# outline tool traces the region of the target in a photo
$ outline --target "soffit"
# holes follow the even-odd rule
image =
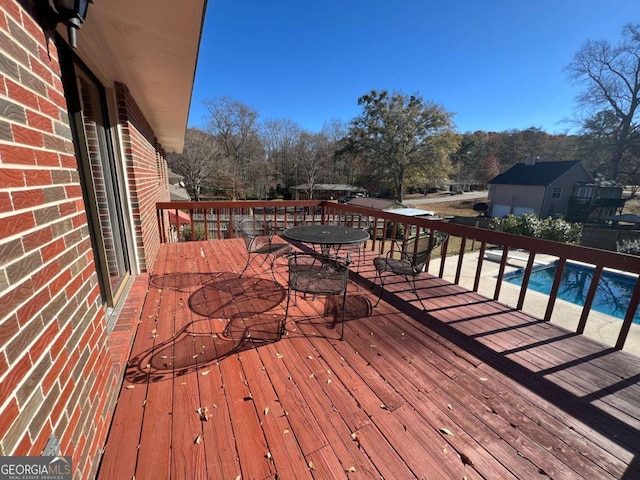
[[[151,126],[160,143],[169,152],[182,150],[192,92],[206,4],[206,0],[177,1],[173,0],[95,0],[89,7],[86,22],[78,32],[78,55],[106,87],[111,87],[116,81],[125,84]],[[65,28],[58,28],[66,36]]]

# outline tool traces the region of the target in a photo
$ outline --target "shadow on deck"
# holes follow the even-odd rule
[[[405,282],[391,281],[379,307],[371,310],[373,270],[369,259],[363,263],[348,292],[346,340],[341,342],[334,327],[337,308],[334,300],[301,298],[290,309],[285,335],[280,337],[286,299],[286,265],[277,263],[275,284],[268,270],[256,269],[238,278],[246,257],[239,240],[163,245],[156,269],[152,274],[98,478],[505,478],[640,478],[640,358],[614,350],[432,276],[424,275],[418,285],[429,311],[423,312]]]

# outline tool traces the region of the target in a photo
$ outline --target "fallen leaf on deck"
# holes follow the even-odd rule
[[[284,355],[279,353],[277,353],[275,354],[276,358],[278,358],[279,359],[284,357]]]
[[[479,380],[482,381],[488,381],[488,378],[484,377],[479,377]]]
[[[384,410],[388,410],[388,408],[385,404],[381,404],[380,407],[380,408]]]
[[[329,378],[326,383],[327,383],[327,385],[331,383],[333,381]]]
[[[200,435],[199,435],[195,438],[194,443],[194,444],[198,445],[201,444],[202,440],[202,436]]]
[[[132,389],[135,388],[135,385],[129,385],[124,388],[128,389]]]
[[[266,416],[269,412],[269,407],[266,407],[264,410],[264,415]]]
[[[348,467],[350,468],[346,470],[346,472],[351,473],[356,472],[356,468],[354,466],[350,466],[352,467]]]
[[[309,359],[313,359],[313,356],[312,355],[308,355],[307,358]]]
[[[439,430],[440,432],[450,436],[454,436],[452,432],[449,430],[445,428],[440,428]]]
[[[212,407],[217,409],[218,408],[216,403],[215,402],[212,406]]]
[[[354,432],[350,435],[353,440],[357,440],[357,434],[358,433]]]
[[[452,410],[452,405],[451,404],[447,404],[447,408],[451,410]]]
[[[200,373],[201,376],[205,376],[209,374],[211,371],[212,370],[207,370]]]
[[[208,421],[209,417],[209,414],[208,407],[204,407],[203,409],[202,407],[197,410],[197,411],[200,417],[200,420],[203,421]]]
[[[315,374],[313,373],[311,373],[308,378],[314,378]]]
[[[267,459],[271,459],[272,457],[271,453],[269,452],[267,452],[265,456]]]
[[[312,461],[309,461],[308,466],[310,470],[315,470],[315,467]]]

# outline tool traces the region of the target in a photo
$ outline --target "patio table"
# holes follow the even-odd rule
[[[301,225],[289,228],[283,232],[283,236],[289,240],[291,240],[320,246],[321,253],[325,255],[329,254],[333,247],[337,253],[341,245],[353,245],[363,243],[369,239],[369,234],[361,229],[339,225],[311,224],[309,225]]]

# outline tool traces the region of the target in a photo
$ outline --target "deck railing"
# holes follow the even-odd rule
[[[535,265],[537,255],[549,255],[557,258],[556,269],[543,320],[550,321],[558,296],[563,272],[568,260],[593,266],[593,275],[575,333],[584,333],[600,279],[606,268],[626,272],[636,276],[640,275],[640,257],[591,248],[548,241],[457,224],[435,219],[411,217],[373,209],[332,202],[308,200],[304,201],[225,201],[203,202],[165,202],[156,204],[160,240],[164,242],[234,238],[239,236],[234,227],[234,218],[241,216],[254,216],[269,222],[280,231],[295,225],[314,223],[331,223],[334,217],[350,213],[357,213],[369,216],[372,225],[371,238],[366,248],[380,253],[394,247],[392,238],[402,242],[423,231],[440,230],[449,234],[449,239],[440,249],[441,258],[436,271],[431,271],[427,265],[427,271],[442,278],[447,264],[456,261],[453,282],[459,285],[464,261],[471,251],[478,253],[472,290],[478,292],[486,252],[489,247],[500,248],[499,267],[492,299],[499,300],[510,252],[517,250],[524,253],[523,277],[516,308],[522,309],[527,295],[530,277]],[[640,281],[636,280],[615,345],[616,350],[623,348],[633,321],[640,297]]]

